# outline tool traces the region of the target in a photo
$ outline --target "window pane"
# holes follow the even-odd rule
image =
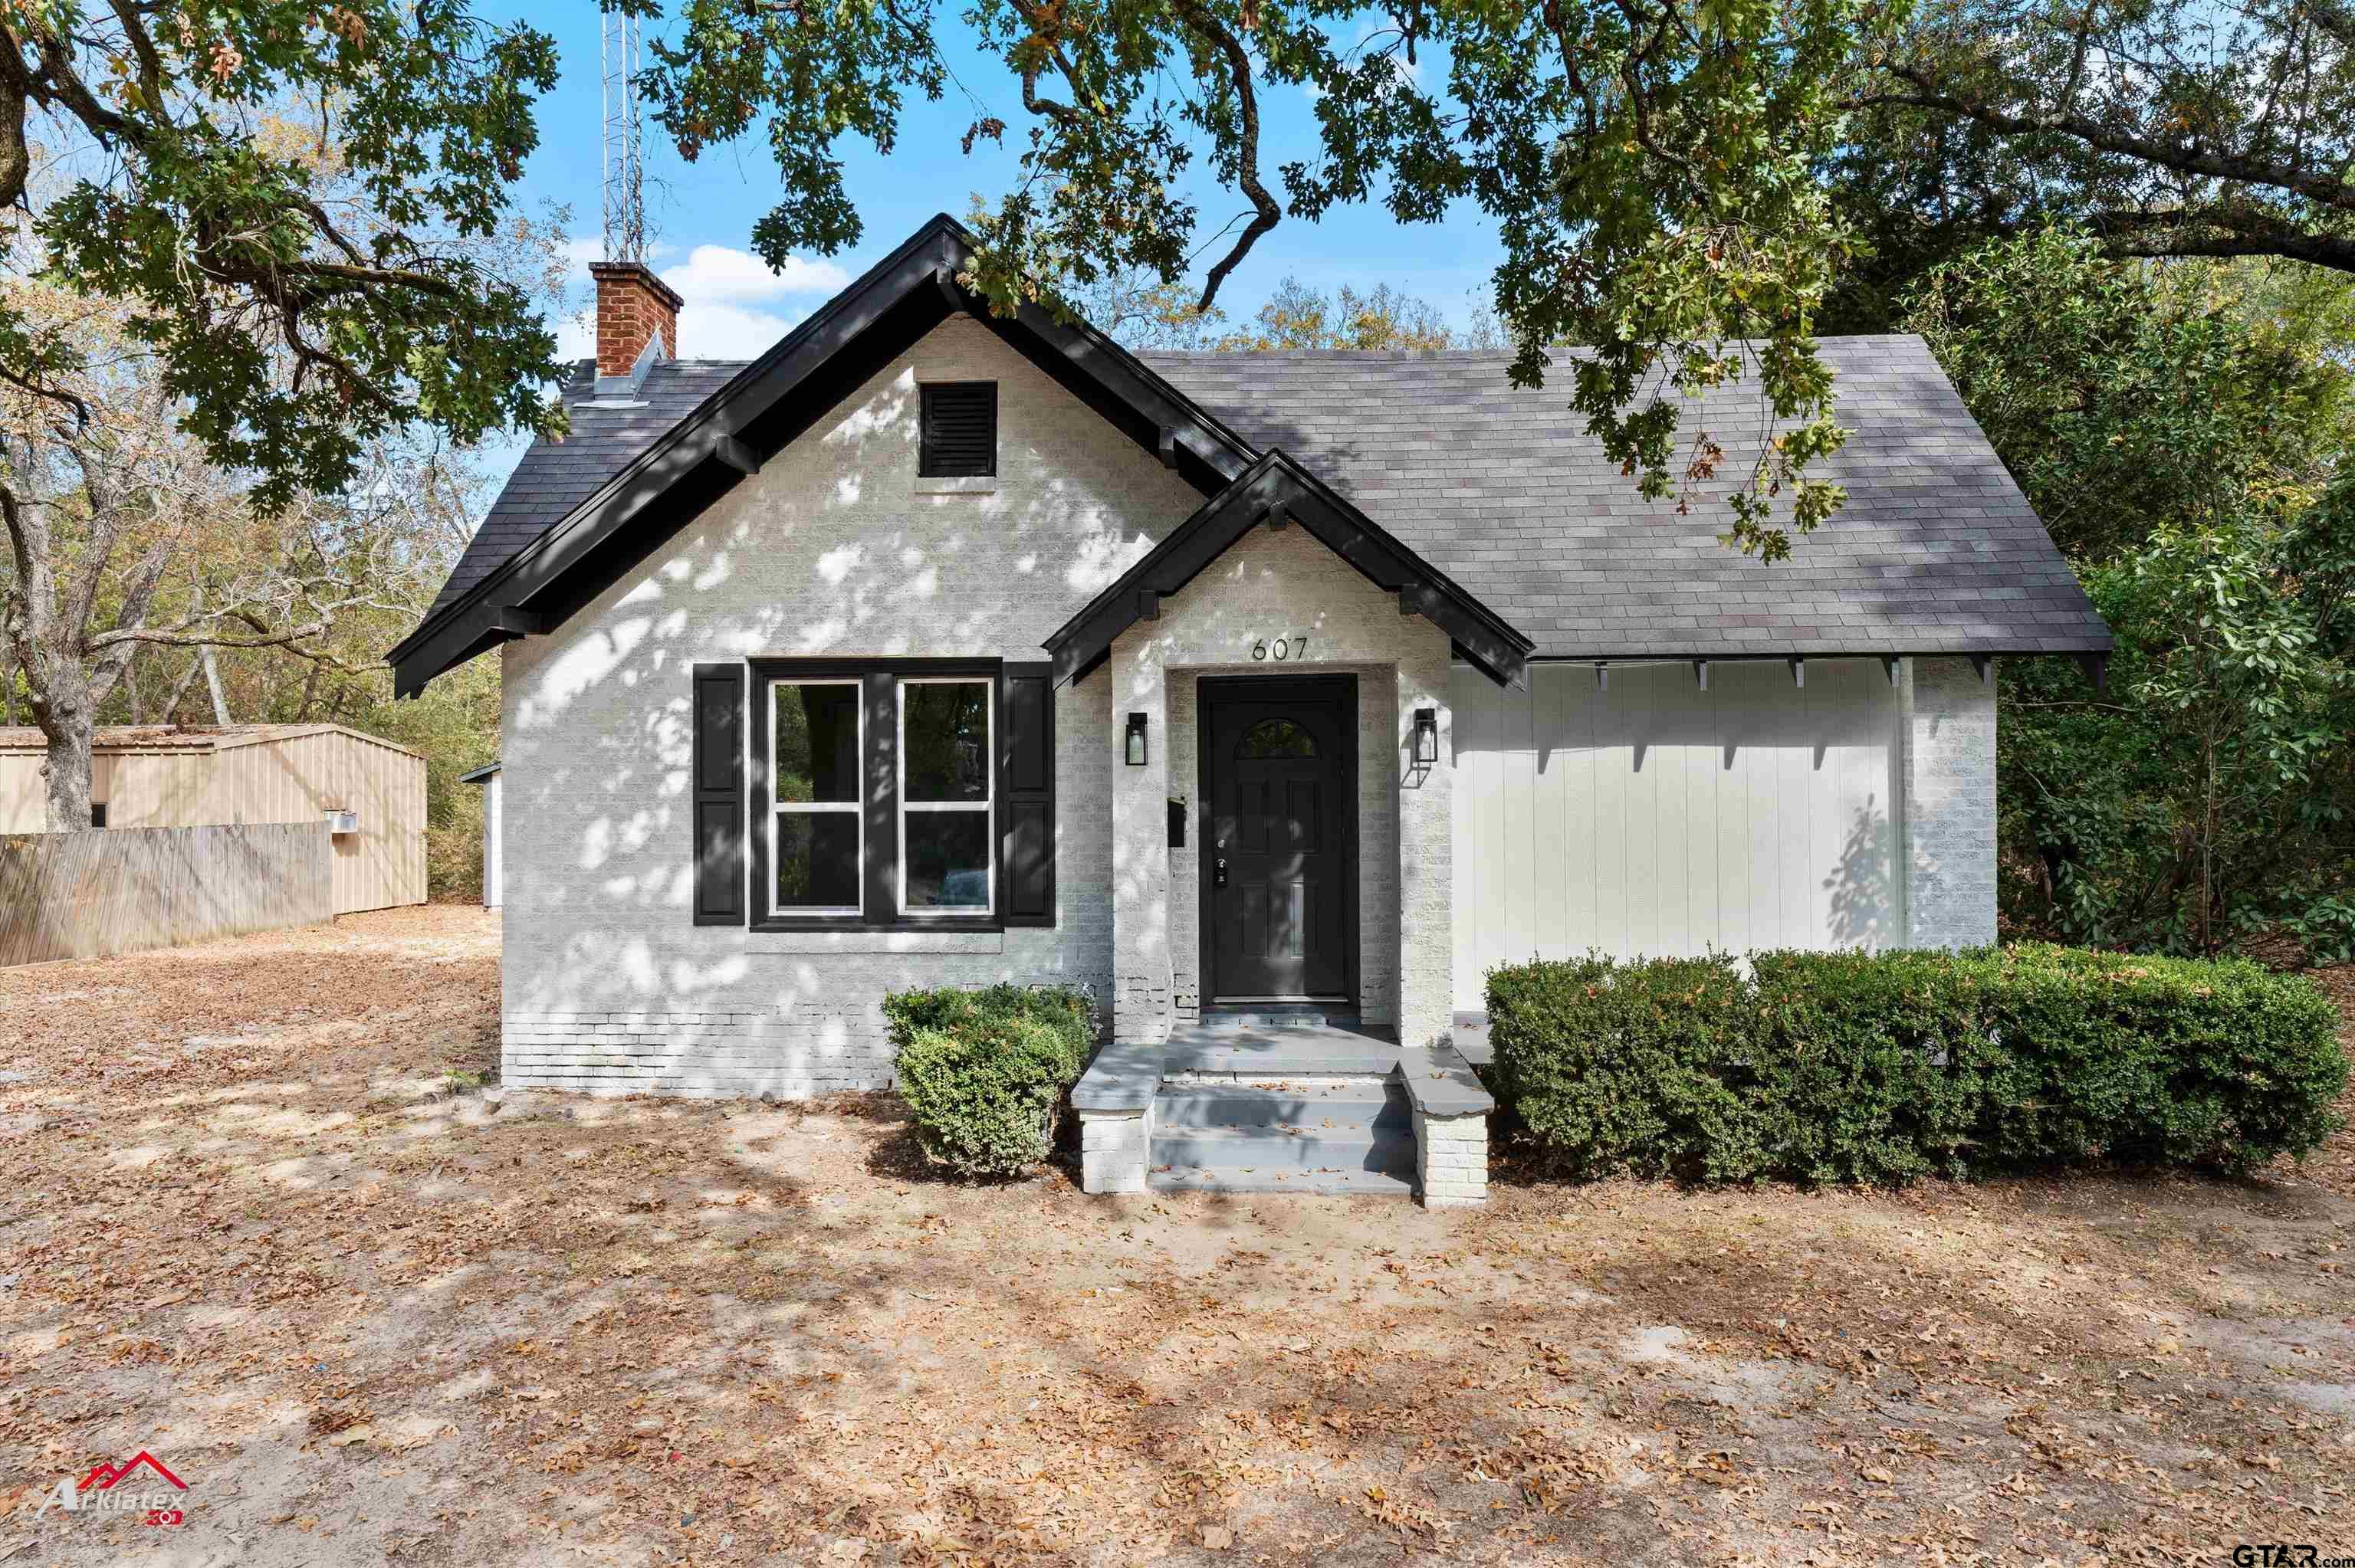
[[[855,908],[860,906],[859,825],[855,812],[785,812],[775,813],[776,909],[783,913],[798,908]]]
[[[988,685],[985,683],[905,683],[902,687],[905,800],[915,801],[983,801],[988,800]]]
[[[773,688],[776,802],[858,801],[858,687],[855,684],[805,684],[779,683]]]
[[[904,812],[906,906],[911,909],[969,908],[985,909],[988,906],[989,813],[984,810]]]
[[[1313,758],[1318,755],[1315,738],[1309,732],[1290,719],[1276,718],[1260,721],[1249,730],[1238,747],[1236,755],[1242,758]]]

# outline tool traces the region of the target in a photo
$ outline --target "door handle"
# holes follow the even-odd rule
[[[1228,863],[1224,856],[1216,857],[1214,864],[1214,887],[1224,888],[1228,884]]]

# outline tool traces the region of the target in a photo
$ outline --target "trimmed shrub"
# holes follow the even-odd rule
[[[1743,1051],[1727,1048],[1726,1024],[1742,1012],[1742,981],[1731,959],[1667,960],[1623,967],[1592,957],[1562,963],[1542,962],[1492,970],[1487,989],[1498,1094],[1518,1110],[1539,1139],[1582,1173],[1629,1171],[1709,1180],[1739,1178],[1758,1162],[1757,1145],[1772,1135],[1760,1124]]]
[[[1052,1146],[1059,1107],[1082,1072],[1094,1032],[1092,1007],[1086,994],[1066,988],[1027,989],[1002,984],[982,990],[940,989],[893,993],[882,1003],[895,1053],[895,1084],[911,1109],[918,1139],[930,1158],[963,1175],[1009,1176],[1030,1170],[1045,1159]]]
[[[1930,1173],[1962,1177],[2105,1160],[2247,1171],[2285,1154],[2303,1159],[2337,1126],[2330,1108],[2348,1077],[2330,1001],[2312,982],[2242,962],[2149,959],[2040,946],[1957,953],[1757,953],[1746,976],[1732,958],[1617,962],[1600,957],[1497,968],[1487,980],[1496,1088],[1537,1141],[1576,1176],[1629,1172],[1710,1182],[1773,1177],[1806,1182],[1902,1183]]]

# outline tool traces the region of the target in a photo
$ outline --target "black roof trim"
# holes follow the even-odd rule
[[[1145,599],[1177,593],[1277,507],[1380,588],[1399,593],[1401,611],[1421,614],[1449,633],[1454,648],[1501,685],[1523,685],[1533,642],[1278,449],[1259,459],[1044,641],[1059,685],[1079,679],[1105,657],[1114,640],[1146,615]]]
[[[396,696],[415,696],[434,676],[505,641],[559,624],[727,491],[806,429],[857,387],[959,308],[974,314],[1149,452],[1167,462],[1206,496],[1223,491],[1252,463],[1257,450],[1107,337],[1081,321],[1059,322],[1050,309],[1026,302],[1012,319],[991,315],[986,302],[956,283],[977,248],[973,234],[943,213],[933,219],[710,396],[571,511],[456,599],[430,615],[389,654]]]

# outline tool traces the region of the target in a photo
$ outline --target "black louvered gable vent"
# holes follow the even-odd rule
[[[994,381],[926,385],[922,387],[920,477],[969,477],[996,475],[997,387]]]

